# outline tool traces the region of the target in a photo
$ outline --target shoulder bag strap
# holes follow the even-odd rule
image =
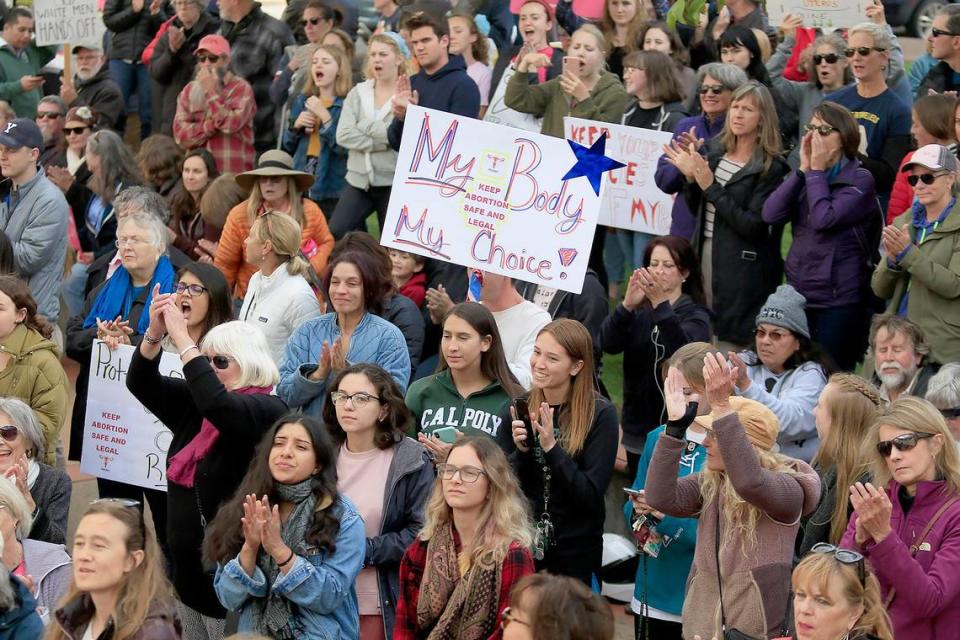
[[[720,568],[719,550],[720,546],[720,507],[718,499],[717,508],[717,512],[715,538],[715,552],[717,576],[718,588],[721,612],[721,633],[725,633],[726,628],[725,617],[725,613],[723,601],[723,595],[722,582]]]

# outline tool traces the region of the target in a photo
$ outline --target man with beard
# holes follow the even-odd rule
[[[869,337],[870,351],[874,359],[874,383],[878,385],[881,395],[885,401],[891,402],[905,396],[925,397],[930,378],[938,371],[939,365],[929,360],[928,356],[930,349],[926,342],[922,329],[905,318],[893,314],[875,315],[871,324]]]
[[[115,130],[122,135],[125,123],[125,105],[121,88],[112,78],[109,68],[105,63],[105,58],[102,49],[83,46],[78,46],[73,49],[75,75],[72,79],[62,78],[60,96],[69,108],[87,106],[99,114],[98,127]]]
[[[38,105],[35,121],[43,136],[44,147],[41,151],[38,163],[46,169],[50,166],[66,167],[66,146],[64,134],[65,117],[68,109],[62,99],[54,95],[49,95],[41,99]]]

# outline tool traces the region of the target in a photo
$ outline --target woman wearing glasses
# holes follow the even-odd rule
[[[259,269],[250,279],[238,319],[258,327],[265,335],[274,361],[279,365],[287,342],[294,330],[306,321],[321,316],[321,309],[315,293],[306,279],[309,275],[310,265],[299,253],[301,234],[299,225],[289,216],[268,212],[255,221],[244,243],[245,260]]]
[[[142,503],[123,499],[100,499],[91,503],[79,521],[73,540],[73,581],[59,608],[53,612],[44,640],[72,640],[78,638],[148,640],[181,640],[181,628],[171,587],[165,576],[164,560],[152,522],[144,519]]]
[[[452,447],[444,463],[438,464],[438,476],[426,507],[424,527],[404,554],[400,568],[400,589],[393,640],[417,640],[428,637],[460,639],[497,637],[502,611],[507,607],[512,589],[519,580],[535,571],[529,549],[533,542],[528,506],[504,453],[494,441],[485,437],[467,437],[459,440]]]
[[[400,390],[387,372],[373,364],[357,364],[341,371],[330,385],[332,390],[323,410],[323,419],[335,443],[339,444],[337,463],[338,490],[355,504],[362,517],[367,541],[363,569],[357,578],[356,587],[359,603],[361,640],[383,640],[393,638],[396,600],[399,594],[399,566],[405,550],[413,541],[423,525],[423,509],[434,482],[433,466],[423,445],[403,435],[411,416]]]
[[[863,556],[858,552],[821,543],[814,546],[809,554],[795,568],[792,576],[794,636],[794,640],[893,640],[894,636],[884,605],[876,576],[866,567]]]
[[[877,444],[872,460],[874,483],[857,483],[850,487],[850,498],[854,511],[841,544],[843,548],[856,549],[865,555],[878,578],[895,637],[922,640],[952,637],[960,624],[960,488],[960,455],[942,415],[927,401],[914,397],[900,398],[882,412],[872,427],[869,440]]]
[[[185,321],[188,333],[194,344],[199,344],[207,333],[214,327],[233,320],[233,308],[229,287],[222,273],[212,265],[194,262],[188,262],[177,274],[175,306],[180,309]],[[180,351],[169,334],[163,340],[161,344],[164,351],[175,353]]]
[[[792,224],[793,240],[785,264],[787,282],[806,298],[806,315],[812,340],[822,346],[842,370],[852,371],[864,353],[872,299],[868,286],[871,274],[868,261],[875,249],[876,235],[882,216],[877,200],[873,177],[858,158],[859,130],[853,115],[844,107],[832,102],[824,102],[813,109],[800,145],[800,165],[767,199],[762,210],[762,220],[771,225]]]
[[[908,182],[915,191],[915,201],[912,208],[899,216],[882,231],[881,248],[886,257],[877,264],[872,279],[873,292],[881,298],[889,300],[887,312],[903,316],[921,328],[931,349],[930,358],[936,362],[946,363],[960,360],[960,314],[955,300],[960,289],[960,252],[956,249],[960,239],[960,215],[957,211],[956,198],[960,191],[957,173],[958,164],[956,155],[941,145],[927,145],[917,150],[902,170],[909,173]]]
[[[264,435],[240,487],[219,512],[204,543],[204,560],[217,564],[215,591],[227,610],[240,612],[239,631],[256,633],[276,639],[359,638],[357,593],[354,586],[365,556],[364,523],[355,505],[338,489],[337,449],[321,421],[296,413],[281,417]]]
[[[200,549],[206,526],[239,485],[254,454],[254,448],[271,424],[288,410],[282,400],[270,394],[279,376],[261,331],[239,320],[215,326],[197,342],[189,326],[190,319],[177,302],[182,296],[156,294],[149,312],[149,326],[129,365],[127,385],[132,394],[173,432],[167,459],[167,490],[164,506],[167,511],[169,555],[172,581],[177,591],[181,615],[189,637],[221,637],[226,613],[213,590],[213,574],[202,565]],[[183,360],[183,379],[163,377],[160,373],[160,342],[167,334]]]

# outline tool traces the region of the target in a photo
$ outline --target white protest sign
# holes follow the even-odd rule
[[[589,166],[579,161],[566,140],[418,107],[407,109],[404,132],[381,241],[383,245],[547,286],[577,293],[581,291],[601,202],[586,177],[562,179],[569,170]]]
[[[172,433],[126,389],[126,376],[135,348],[124,344],[111,351],[104,342],[96,340],[92,349],[86,413],[84,425],[81,471],[90,475],[152,489],[166,490],[166,468],[167,450],[172,439]],[[160,374],[168,377],[183,378],[181,362],[176,354],[161,352]]]
[[[540,132],[542,124],[542,119],[529,114],[519,112],[506,106],[505,101],[505,95],[506,87],[510,78],[515,72],[513,65],[509,65],[504,71],[502,76],[490,101],[484,116],[484,121],[513,127],[536,133]]]
[[[661,191],[655,183],[654,177],[658,161],[662,154],[662,147],[672,139],[671,133],[621,125],[603,123],[571,117],[564,117],[564,129],[568,138],[588,147],[601,135],[607,134],[606,155],[627,165],[606,174],[603,203],[598,223],[602,225],[658,235],[669,235],[674,197]]]
[[[803,26],[807,28],[819,28],[826,32],[849,27],[867,21],[866,12],[866,7],[873,0],[767,0],[766,7],[769,23],[773,25],[780,25],[787,14],[797,15],[803,19]]]
[[[81,45],[95,46],[99,48],[103,46],[103,37],[106,29],[100,12],[97,7],[97,0],[34,0],[33,5],[36,45],[45,46],[69,43],[74,46]]]

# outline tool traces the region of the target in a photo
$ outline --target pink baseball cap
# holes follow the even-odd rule
[[[194,56],[201,51],[206,51],[219,57],[229,56],[230,52],[230,46],[228,42],[223,36],[215,34],[203,36],[194,52]]]
[[[942,145],[934,144],[929,144],[920,148],[914,153],[909,162],[903,166],[902,171],[906,172],[913,166],[921,166],[932,171],[945,171],[952,172],[957,171],[957,158],[951,151]]]

